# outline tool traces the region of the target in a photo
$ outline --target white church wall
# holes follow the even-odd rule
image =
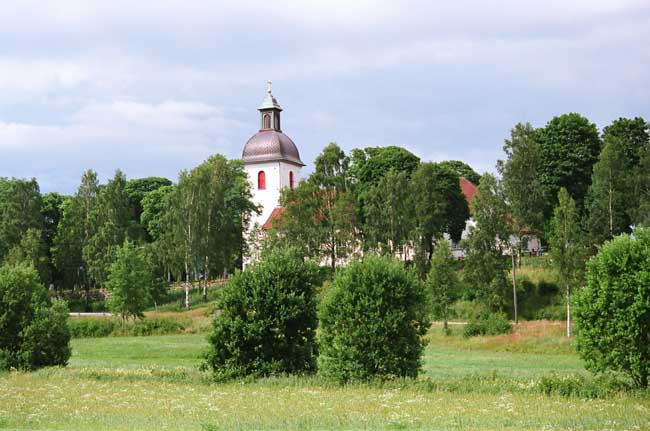
[[[265,162],[263,163],[246,164],[245,168],[248,175],[252,193],[252,201],[262,207],[262,212],[258,215],[254,215],[251,220],[251,226],[257,223],[261,226],[266,222],[274,208],[278,205],[280,194],[280,186],[281,170],[279,162]],[[260,171],[264,171],[266,180],[266,188],[261,190],[258,187],[258,175]]]

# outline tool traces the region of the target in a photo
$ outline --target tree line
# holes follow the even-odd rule
[[[231,272],[240,265],[245,248],[243,232],[251,213],[257,209],[252,202],[247,177],[241,162],[216,155],[189,171],[181,171],[176,184],[165,178],[154,177],[130,180],[119,169],[106,184],[100,184],[96,173],[90,169],[84,173],[77,191],[72,197],[54,193],[41,194],[37,180],[0,178],[0,262],[7,264],[28,263],[37,269],[41,282],[58,290],[88,290],[126,284],[111,284],[111,269],[120,255],[136,257],[140,272],[150,274],[145,285],[148,298],[155,301],[165,281],[185,280],[186,303],[189,307],[189,284],[194,281],[203,281],[204,298],[207,292],[207,278]],[[133,250],[121,252],[125,246]]]

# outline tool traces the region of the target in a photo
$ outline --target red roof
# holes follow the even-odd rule
[[[285,209],[282,207],[275,207],[272,212],[265,223],[264,222],[263,228],[265,231],[269,230],[273,227],[274,223],[279,216],[283,213]]]
[[[477,186],[470,181],[463,177],[460,177],[460,186],[463,193],[469,206],[470,214],[473,214],[473,201],[476,194],[478,190]]]

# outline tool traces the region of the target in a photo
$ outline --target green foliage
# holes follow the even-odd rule
[[[365,380],[375,378],[386,379],[398,377],[416,377],[422,364],[421,358],[425,343],[423,338],[428,328],[426,297],[423,286],[414,273],[406,270],[401,263],[392,259],[368,255],[363,262],[355,262],[337,272],[331,285],[325,293],[319,308],[319,319],[320,325],[318,337],[321,350],[319,358],[319,368],[322,375],[342,381]]]
[[[446,232],[452,240],[459,241],[469,215],[469,208],[466,199],[461,190],[458,175],[450,169],[435,163],[423,163],[412,173],[410,191],[413,200],[415,224],[413,237],[417,246],[417,250],[420,274],[426,274],[436,241],[441,239]]]
[[[33,266],[38,272],[42,283],[47,282],[50,278],[49,268],[50,269],[46,245],[41,237],[42,233],[39,229],[30,228],[25,233],[19,244],[11,248],[5,259],[5,263],[12,265],[23,263]]]
[[[549,244],[550,244],[551,264],[558,274],[563,287],[569,295],[571,290],[581,285],[584,273],[585,257],[585,252],[582,240],[582,235],[579,216],[575,201],[571,198],[566,189],[561,188],[558,194],[558,205],[555,209],[551,222]]]
[[[348,162],[345,155],[336,144],[330,144],[317,159],[318,168],[308,179],[293,189],[286,188],[281,192],[280,203],[284,210],[281,219],[274,227],[275,243],[300,246],[306,256],[328,261],[332,269],[335,270],[339,260],[348,256],[355,250],[357,227],[356,194],[348,187],[346,167]]]
[[[128,181],[125,187],[125,192],[128,197],[133,214],[136,221],[139,221],[143,212],[143,199],[149,194],[163,187],[168,187],[172,185],[172,183],[169,179],[160,177],[148,177],[144,178],[133,179]]]
[[[70,336],[66,323],[68,313],[65,305],[60,302],[50,303],[46,290],[40,283],[38,273],[30,266],[21,264],[14,266],[0,266],[0,365],[5,369],[11,367],[31,369],[52,365],[66,365],[71,352],[68,345]]]
[[[409,175],[406,171],[398,172],[390,169],[376,184],[369,189],[365,197],[365,223],[364,227],[367,248],[394,255],[397,249],[402,246],[409,240],[414,224],[413,202],[409,187]]]
[[[608,370],[620,371],[629,375],[637,385],[647,388],[650,384],[650,345],[649,341],[650,327],[650,239],[650,230],[638,229],[633,236],[622,235],[604,244],[597,255],[588,263],[587,285],[578,298],[576,305],[576,315],[578,322],[578,351],[586,363],[587,368],[596,372],[602,372]]]
[[[520,236],[521,230],[525,227],[541,230],[544,224],[544,216],[542,210],[545,206],[548,199],[546,187],[542,184],[540,175],[541,165],[540,150],[536,130],[528,123],[524,124],[518,123],[511,131],[511,138],[505,141],[503,149],[507,157],[506,161],[498,160],[497,167],[502,177],[504,193],[510,204],[510,210],[513,223]]]
[[[83,258],[88,267],[88,274],[98,285],[103,286],[107,279],[109,269],[116,257],[116,251],[123,243],[134,223],[134,213],[125,189],[127,184],[126,176],[118,169],[113,179],[109,181],[107,185],[100,188],[97,203],[90,214],[95,232],[83,245]]]
[[[609,134],[605,138],[604,147],[600,154],[598,162],[594,166],[591,185],[587,199],[588,219],[588,228],[592,245],[597,245],[614,236],[623,233],[629,233],[631,224],[630,211],[638,206],[634,204],[637,199],[634,193],[634,172],[628,161],[624,152],[626,149],[620,139]]]
[[[51,305],[41,305],[35,308],[34,318],[29,325],[22,330],[22,342],[19,355],[19,364],[22,369],[34,369],[54,365],[65,365],[72,354],[69,345],[71,334],[67,325],[68,315],[68,308],[64,301],[56,301]]]
[[[206,365],[211,368],[217,381],[248,376],[258,377],[283,374],[298,374],[314,372],[316,364],[316,352],[315,335],[317,323],[316,316],[316,290],[318,279],[318,267],[310,262],[305,262],[299,250],[288,248],[271,250],[259,261],[243,272],[239,272],[234,275],[218,300],[217,306],[220,311],[215,318]]]
[[[118,313],[123,319],[144,317],[143,312],[151,300],[151,292],[153,283],[151,270],[143,249],[137,247],[126,239],[122,246],[116,251],[116,258],[110,267],[106,286],[112,293],[109,302],[109,307],[114,313]]]
[[[443,161],[438,163],[441,167],[449,169],[454,172],[460,177],[464,177],[475,185],[479,184],[481,177],[472,167],[462,161],[454,160],[449,161]]]
[[[0,263],[13,246],[18,245],[28,230],[33,229],[41,230],[43,226],[43,219],[41,214],[42,200],[38,184],[35,179],[28,180],[0,177]]]
[[[99,189],[97,175],[93,170],[88,170],[82,176],[81,183],[75,196],[64,200],[62,204],[62,216],[59,222],[53,244],[52,253],[55,267],[62,276],[63,286],[69,288],[82,286],[89,288],[88,268],[83,258],[82,250],[95,233],[97,229],[92,215],[95,211]]]
[[[555,197],[562,187],[566,188],[569,194],[581,209],[591,180],[592,167],[596,162],[601,149],[601,143],[596,125],[590,122],[584,117],[576,113],[570,113],[555,117],[543,128],[538,130],[537,137],[539,144],[539,155],[541,159],[539,173],[541,181],[547,189],[548,195],[554,198],[548,201],[543,211],[547,219],[551,216],[552,210],[556,204]]]
[[[467,338],[475,336],[487,336],[504,334],[512,332],[512,326],[504,313],[500,312],[490,312],[486,311],[481,313],[478,318],[470,320],[465,326],[463,330],[463,336]]]
[[[359,187],[359,193],[362,195],[372,186],[377,184],[382,177],[391,170],[397,172],[405,172],[409,175],[419,166],[420,162],[419,158],[404,148],[393,146],[388,146],[384,147],[370,147],[363,149],[356,149],[352,150],[350,170],[350,175]]]
[[[154,318],[125,323],[118,319],[110,318],[76,318],[68,320],[68,327],[73,338],[85,338],[89,337],[93,338],[113,336],[145,336],[175,334],[183,332],[192,326],[189,319],[181,320],[170,318]]]
[[[466,252],[463,275],[464,281],[473,292],[475,297],[492,311],[501,310],[505,306],[508,287],[507,274],[510,258],[503,253],[509,246],[509,230],[506,222],[508,214],[502,187],[495,177],[489,174],[484,174],[473,203],[476,226],[471,228],[468,237],[463,243]]]
[[[458,264],[451,251],[450,245],[448,241],[441,241],[437,246],[433,254],[431,261],[431,268],[427,280],[427,287],[431,298],[433,317],[442,317],[444,320],[444,326],[446,331],[449,314],[449,308],[453,302],[460,296],[460,283],[457,271]]]

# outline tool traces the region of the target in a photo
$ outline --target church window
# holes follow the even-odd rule
[[[265,172],[263,171],[259,171],[258,174],[258,189],[262,190],[266,189],[266,183]]]
[[[268,114],[264,114],[263,121],[263,128],[266,129],[270,129],[271,127],[271,118],[270,114],[266,113]]]
[[[289,185],[290,189],[293,189],[294,187],[294,176],[293,171],[290,171],[289,174]]]

